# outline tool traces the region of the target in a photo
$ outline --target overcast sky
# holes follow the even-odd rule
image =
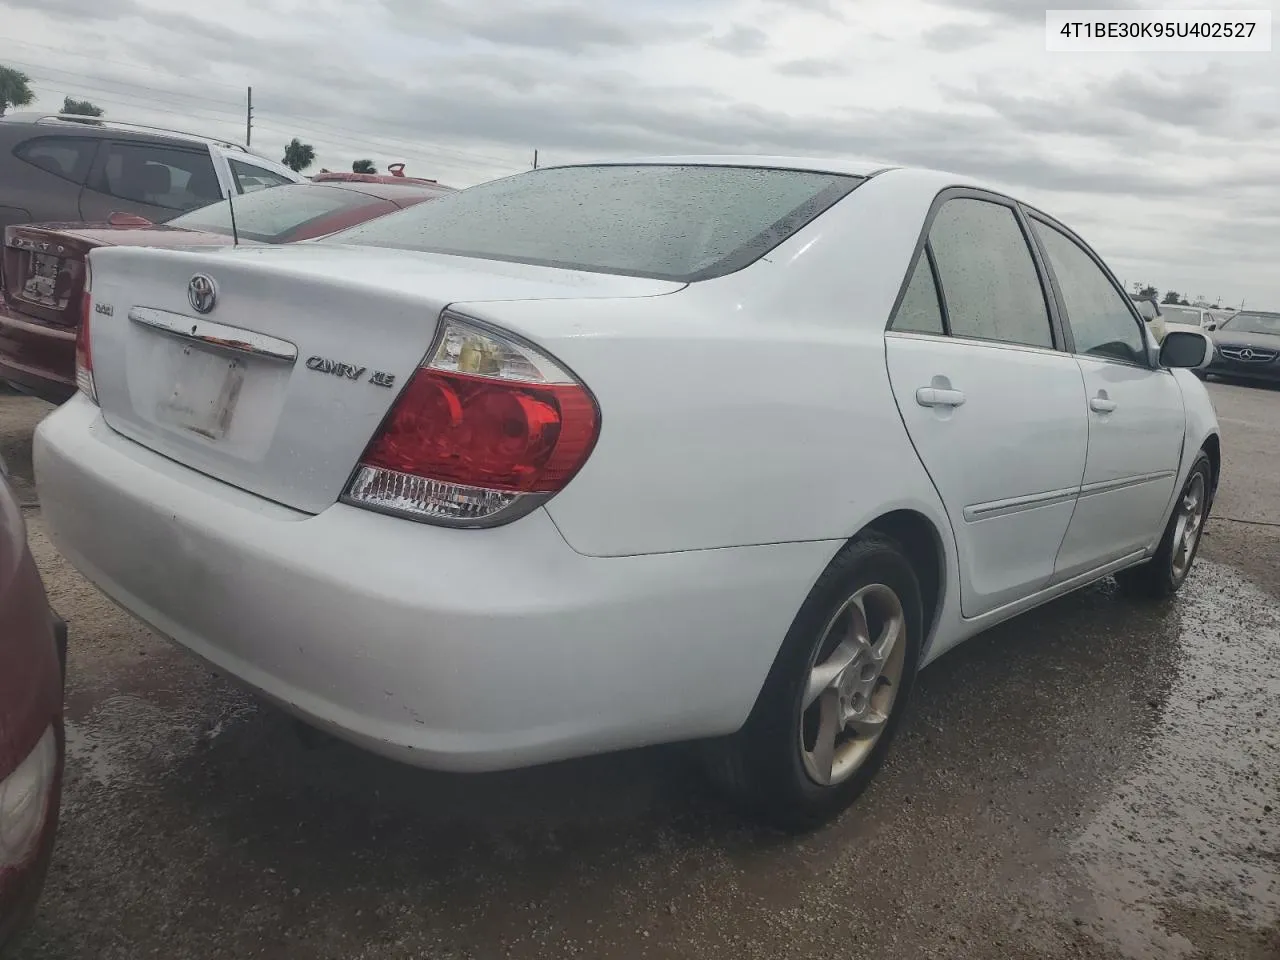
[[[1044,0],[336,0],[230,0],[199,6],[161,0],[0,0],[0,61],[31,74],[41,108],[56,110],[65,94],[93,99],[114,117],[244,140],[244,87],[254,86],[254,147],[276,158],[293,135],[316,145],[320,166],[345,170],[356,157],[408,162],[408,172],[463,186],[526,169],[537,147],[542,163],[675,152],[845,155],[947,169],[995,182],[1063,219],[1086,237],[1124,280],[1280,310],[1280,68],[1275,54],[1047,54],[1044,47]],[[1166,0],[1133,6],[1239,7],[1248,3]]]

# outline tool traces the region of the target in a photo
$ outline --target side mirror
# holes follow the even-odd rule
[[[1213,356],[1213,348],[1211,340],[1204,333],[1188,331],[1168,331],[1162,342],[1159,355],[1160,365],[1167,368],[1202,369],[1208,366]]]
[[[1205,329],[1209,331],[1216,331],[1218,325],[1216,321],[1211,320],[1205,325]]]

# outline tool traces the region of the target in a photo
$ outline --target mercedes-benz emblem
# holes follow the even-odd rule
[[[1251,349],[1246,347],[1239,352],[1239,358],[1243,360],[1252,360],[1255,355]]]
[[[192,277],[188,286],[188,299],[194,310],[201,314],[207,314],[214,308],[217,298],[216,284],[209,276],[198,274]]]

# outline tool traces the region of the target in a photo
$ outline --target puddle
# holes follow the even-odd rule
[[[1142,754],[1131,773],[1087,823],[1068,850],[1085,875],[1081,916],[1090,917],[1090,932],[1136,960],[1198,956],[1209,946],[1195,941],[1194,929],[1176,921],[1178,913],[1223,915],[1246,927],[1280,919],[1280,697],[1280,614],[1273,600],[1226,567],[1201,561],[1180,602],[1182,631],[1169,694]]]

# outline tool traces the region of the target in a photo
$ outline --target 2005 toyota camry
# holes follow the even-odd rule
[[[1049,216],[952,174],[781,158],[679,158],[541,169],[467,190],[320,241],[289,247],[190,252],[117,248],[93,251],[75,397],[39,426],[35,457],[45,514],[57,545],[96,585],[155,629],[307,720],[382,754],[445,771],[494,770],[658,742],[705,739],[718,777],[763,816],[801,828],[833,816],[861,792],[883,759],[920,665],[991,625],[1112,573],[1137,592],[1167,596],[1188,576],[1220,474],[1219,426],[1196,371],[1207,361],[1203,334],[1172,332],[1158,349],[1116,279],[1079,237]]]

